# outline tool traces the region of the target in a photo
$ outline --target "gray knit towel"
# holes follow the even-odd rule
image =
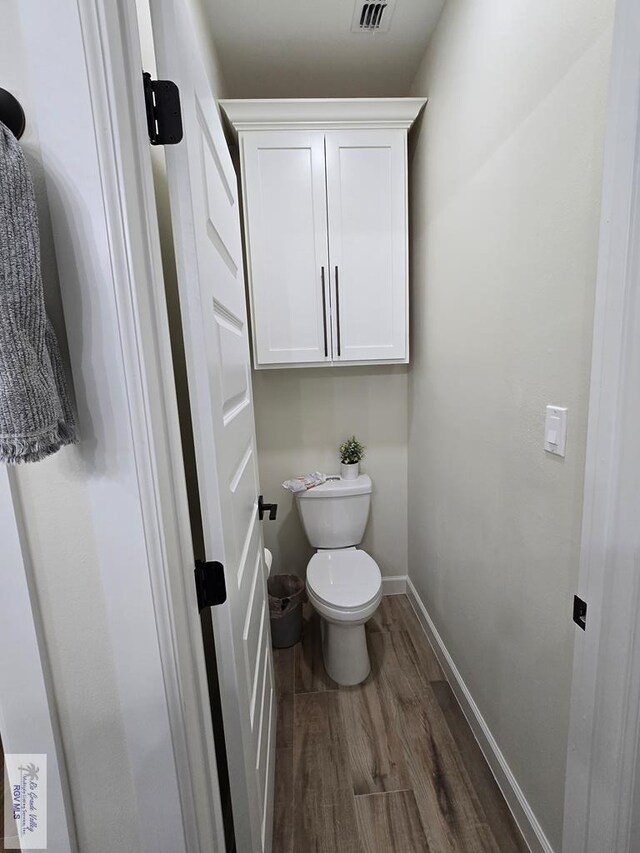
[[[21,148],[12,133],[0,121],[0,461],[14,463],[38,461],[57,451],[63,446],[77,441],[75,423],[68,396],[55,333],[46,314],[40,264],[39,233],[34,191]]]

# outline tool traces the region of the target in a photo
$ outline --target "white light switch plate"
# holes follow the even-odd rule
[[[546,406],[546,412],[545,425],[544,448],[547,452],[564,457],[565,453],[567,428],[567,408],[555,406]]]

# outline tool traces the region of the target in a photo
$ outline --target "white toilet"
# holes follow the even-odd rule
[[[321,617],[323,657],[326,671],[333,680],[342,685],[355,685],[365,680],[371,670],[364,625],[376,611],[382,596],[382,582],[380,570],[375,560],[364,551],[354,547],[362,541],[369,514],[372,486],[369,476],[361,475],[355,479],[331,478],[321,485],[296,495],[302,523],[310,544],[318,550],[308,563],[306,587],[309,600]]]

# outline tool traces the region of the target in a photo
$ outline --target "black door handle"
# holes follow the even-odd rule
[[[276,504],[272,504],[264,503],[263,497],[261,494],[258,499],[258,515],[260,520],[263,520],[265,512],[269,513],[268,520],[276,520],[278,505]]]

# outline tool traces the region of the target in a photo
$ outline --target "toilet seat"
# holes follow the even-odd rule
[[[307,589],[311,598],[317,603],[333,611],[341,611],[346,617],[348,613],[359,614],[364,610],[368,610],[370,605],[379,603],[382,587],[380,570],[374,559],[363,550],[354,549],[325,550],[317,553],[311,558],[307,568]]]
[[[318,551],[308,563],[306,588],[309,601],[321,618],[322,654],[327,673],[337,683],[345,686],[359,684],[367,678],[371,669],[364,624],[375,614],[382,598],[382,579],[380,570],[375,560],[364,551],[353,548]]]

